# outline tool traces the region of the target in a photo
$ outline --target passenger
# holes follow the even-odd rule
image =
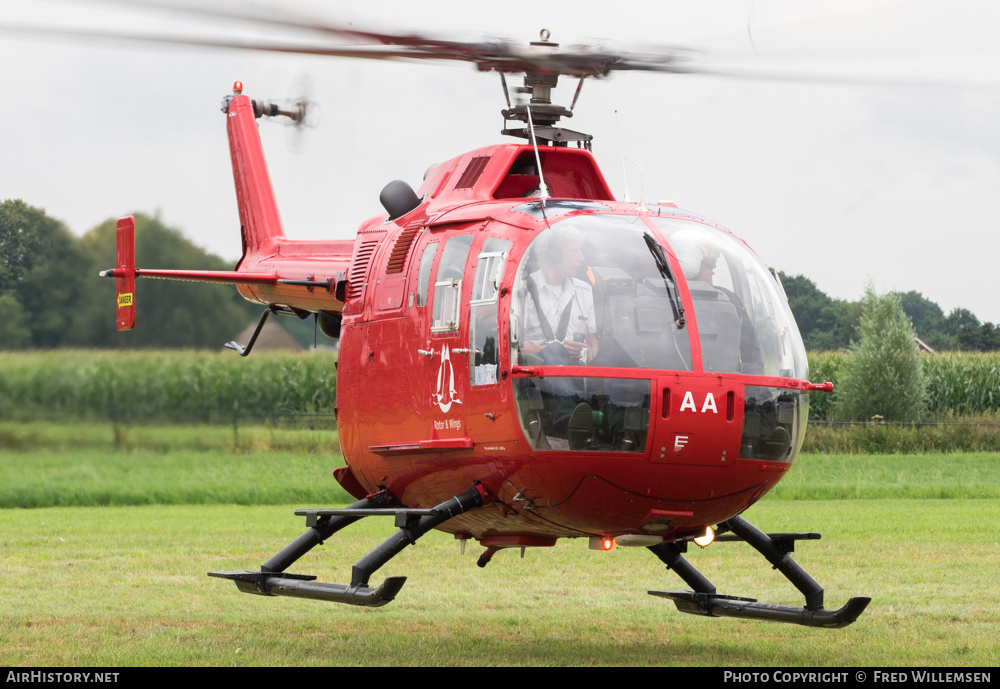
[[[714,286],[714,273],[720,252],[717,246],[699,233],[689,230],[684,230],[672,236],[669,241],[682,267],[686,279],[690,281],[698,281],[707,283]]]
[[[752,321],[743,302],[737,294],[723,286],[715,284],[715,272],[721,252],[718,246],[707,233],[690,230],[682,230],[669,238],[669,242],[681,264],[685,277],[689,282],[695,304],[696,315],[699,314],[697,282],[709,286],[713,292],[719,294],[735,308],[739,328],[738,359],[735,372],[759,375],[764,374],[763,357]],[[718,362],[728,362],[729,358],[724,354],[728,349],[723,341],[706,349],[706,343],[703,337],[703,355],[721,354]],[[703,307],[701,313],[707,321],[714,315],[719,319],[716,332],[724,336],[726,329],[721,316],[714,314]],[[710,322],[706,322],[706,330],[712,330]],[[710,366],[712,362],[706,360],[706,365]],[[728,369],[729,365],[723,364]]]

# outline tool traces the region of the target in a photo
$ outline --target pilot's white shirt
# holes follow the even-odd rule
[[[560,285],[549,285],[541,269],[529,276],[538,289],[539,304],[550,326],[554,336],[558,335],[557,329],[567,302],[572,301],[570,316],[565,335],[562,339],[570,339],[576,341],[585,341],[583,336],[588,334],[596,336],[596,324],[593,293],[591,285],[584,281],[574,278],[568,278]],[[540,324],[538,311],[530,294],[526,290],[522,301],[524,313],[524,333],[525,343],[545,344],[547,340]]]

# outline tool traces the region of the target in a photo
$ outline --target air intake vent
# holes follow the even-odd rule
[[[454,188],[458,189],[473,188],[490,160],[492,156],[480,156],[472,159]]]
[[[402,273],[403,271],[410,248],[416,235],[419,230],[419,226],[414,226],[409,228],[405,228],[397,238],[388,261],[386,270],[386,274]]]
[[[348,300],[356,299],[362,295],[364,288],[364,280],[372,257],[376,249],[380,242],[381,237],[363,241],[359,247],[356,254],[352,260],[348,278],[349,287],[347,295]]]

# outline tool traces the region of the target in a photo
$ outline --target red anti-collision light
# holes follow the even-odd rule
[[[243,89],[243,86],[241,81],[236,81],[233,87],[234,95],[240,95]]]

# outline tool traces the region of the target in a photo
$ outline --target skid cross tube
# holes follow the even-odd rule
[[[404,519],[405,523],[391,536],[354,565],[350,585],[329,584],[315,581],[316,576],[287,573],[283,571],[314,547],[341,529],[366,516],[397,512],[405,514],[407,510],[388,510],[393,498],[383,493],[358,501],[344,510],[306,510],[308,530],[262,565],[260,572],[250,571],[209,572],[210,576],[233,580],[241,592],[261,595],[298,597],[370,607],[379,607],[393,600],[405,582],[406,577],[387,577],[379,587],[373,589],[368,586],[371,575],[407,546],[435,527],[468,510],[483,506],[483,497],[480,487],[474,486],[464,493],[448,500],[430,510],[415,510]]]
[[[731,530],[739,539],[747,542],[759,552],[805,596],[806,606],[800,607],[760,603],[754,599],[718,594],[713,583],[683,557],[681,547],[674,543],[664,543],[647,548],[673,570],[691,587],[691,591],[648,591],[649,594],[674,600],[679,611],[703,616],[732,617],[791,623],[812,627],[841,628],[850,625],[863,613],[870,601],[870,597],[853,597],[839,610],[826,610],[823,606],[823,588],[789,555],[796,537],[816,538],[817,534],[777,534],[773,537],[764,533],[738,515],[719,525],[721,530]]]
[[[321,544],[327,539],[340,530],[361,519],[360,516],[348,515],[324,519],[312,520],[309,524],[310,528],[294,541],[264,563],[261,567],[261,572],[282,572],[314,547]],[[386,508],[390,503],[390,498],[383,492],[369,498],[364,499],[349,506],[347,510],[377,509]]]
[[[438,514],[424,516],[412,517],[389,538],[370,552],[355,564],[352,569],[352,586],[367,586],[371,575],[408,545],[415,544],[416,540],[434,528],[448,520],[466,511],[482,506],[483,498],[481,488],[474,486],[464,493],[440,504],[432,510]]]
[[[695,592],[709,594],[716,594],[716,588],[713,583],[683,557],[680,547],[673,543],[665,542],[658,545],[648,547],[668,568],[676,572]]]
[[[736,516],[720,525],[743,539],[761,554],[797,588],[805,597],[807,610],[823,610],[824,590],[791,556],[787,550],[779,546],[776,541],[741,517]]]

